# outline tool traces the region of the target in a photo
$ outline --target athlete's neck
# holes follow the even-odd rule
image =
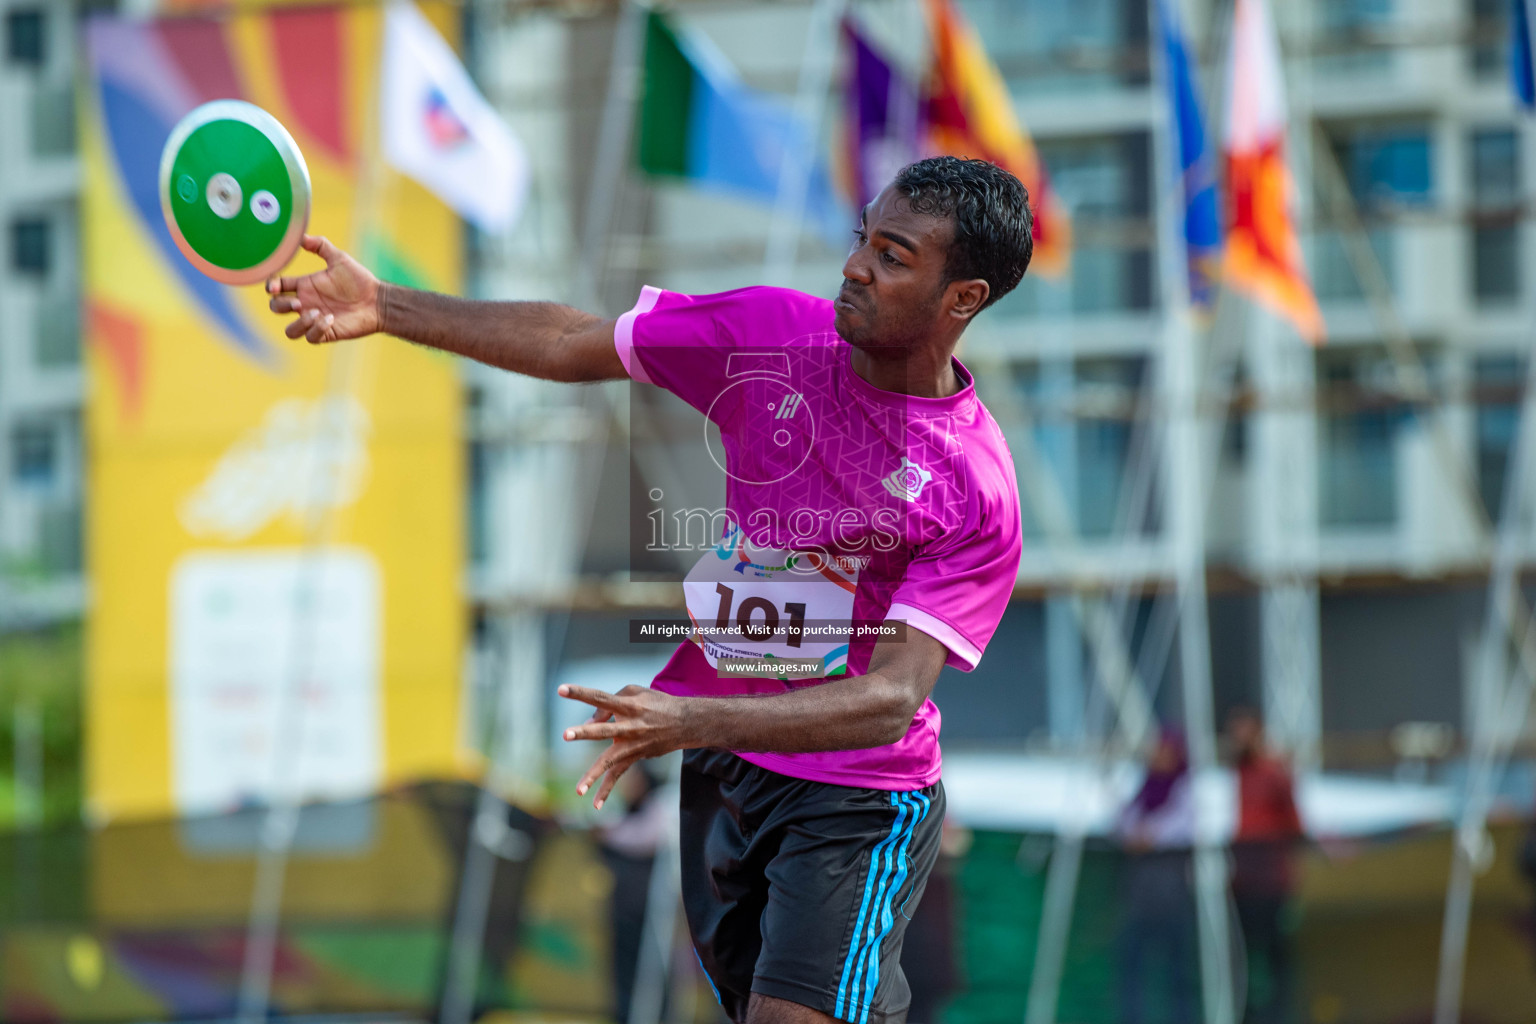
[[[963,386],[955,370],[950,352],[931,352],[903,353],[888,359],[879,359],[866,350],[854,348],[851,355],[851,364],[855,373],[869,384],[882,390],[924,398],[947,398],[959,392]]]

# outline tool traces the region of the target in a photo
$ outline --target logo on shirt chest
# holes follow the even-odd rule
[[[882,479],[882,484],[889,493],[902,500],[914,502],[919,499],[925,486],[932,480],[933,476],[931,472],[907,457],[903,457],[901,466]]]

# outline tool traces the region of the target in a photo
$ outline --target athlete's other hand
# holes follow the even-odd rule
[[[366,267],[324,237],[305,234],[302,239],[302,247],[326,260],[326,269],[304,276],[275,277],[266,282],[270,296],[269,308],[276,314],[298,313],[297,317],[286,326],[286,336],[295,339],[303,335],[312,344],[362,337],[380,330],[379,281]]]
[[[682,739],[686,701],[645,687],[630,685],[613,694],[580,686],[563,685],[558,688],[558,695],[592,705],[596,709],[589,721],[564,731],[565,741],[611,739],[611,745],[590,767],[577,785],[578,794],[585,795],[594,782],[602,780],[594,799],[594,808],[600,808],[618,780],[637,760],[664,755],[685,745]]]

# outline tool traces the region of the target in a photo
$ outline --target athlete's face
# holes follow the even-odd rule
[[[862,211],[861,222],[843,270],[844,280],[835,303],[837,333],[851,344],[865,350],[913,350],[936,339],[955,336],[986,299],[987,285],[983,280],[946,282],[946,260],[954,229],[952,219],[911,212],[904,196],[888,186]]]

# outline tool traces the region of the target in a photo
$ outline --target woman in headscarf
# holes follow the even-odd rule
[[[1125,1024],[1143,1024],[1147,1019],[1149,983],[1157,976],[1167,977],[1170,988],[1161,1000],[1171,1022],[1195,1021],[1195,937],[1190,857],[1194,838],[1194,796],[1183,735],[1174,730],[1164,729],[1151,755],[1142,783],[1120,814],[1117,830],[1124,852],[1121,932],[1119,942],[1121,1018]],[[1165,957],[1166,971],[1150,971],[1157,956]]]

